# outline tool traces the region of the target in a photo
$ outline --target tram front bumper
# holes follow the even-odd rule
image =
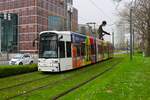
[[[38,67],[38,71],[47,72],[60,72],[58,67]]]

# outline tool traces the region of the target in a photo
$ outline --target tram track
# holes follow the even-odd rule
[[[7,89],[8,89],[19,86],[26,84],[31,82],[40,80],[48,77],[50,75],[46,75],[43,77],[44,76],[40,73],[42,72],[33,72],[31,73],[27,73],[29,74],[15,76],[3,78],[4,79],[0,79],[0,82],[4,84],[7,82],[8,83],[9,80],[11,83],[11,84],[6,84],[6,87],[5,85],[1,85],[0,90],[1,91]]]
[[[103,75],[107,72],[111,70],[116,66],[122,62],[118,62],[114,64],[109,68],[100,73],[97,74],[85,81],[76,85],[61,93],[51,98],[50,100],[56,100],[70,93],[71,92],[72,92],[77,89],[81,87],[94,80]]]
[[[18,79],[16,80],[21,79],[22,79],[22,78],[27,76],[30,75],[37,73],[40,73],[37,71],[33,71],[35,72],[32,72],[21,74],[11,76],[3,77],[0,79],[0,81],[7,78],[13,78],[11,79],[15,80]]]
[[[89,69],[86,69],[85,71],[85,67],[84,67],[79,70],[81,71],[76,70],[74,70],[78,72],[72,75],[67,77],[60,80],[57,80],[52,83],[51,82],[45,85],[38,87],[34,89],[32,89],[28,91],[24,92],[26,93],[21,93],[16,95],[9,98],[7,98],[7,100],[15,98],[23,95],[28,94],[34,91],[46,88],[50,88],[54,86],[52,85],[56,85],[64,81],[69,80],[74,77],[78,75],[78,74],[82,72],[79,72],[82,71],[83,73],[89,70],[91,70],[92,66],[91,69],[90,66],[88,67]]]
[[[0,88],[0,91],[4,91],[3,90],[12,88],[20,86],[33,82],[38,81],[43,79],[48,78],[51,76],[47,75],[46,76],[36,79],[28,81],[14,85],[2,88]]]
[[[2,87],[1,86],[0,91],[7,89],[14,88],[15,87],[24,85],[29,83],[32,82],[38,81],[46,78],[48,78],[52,75],[46,75],[46,76],[38,78],[35,78],[35,79],[23,82],[21,82],[17,84],[4,87]],[[25,75],[13,78],[14,79],[10,81],[22,79],[25,77],[30,76],[33,74],[43,74],[40,72],[31,72],[33,73],[25,74]],[[82,69],[82,68],[80,69],[81,71]],[[83,68],[84,69],[84,66]]]
[[[22,86],[29,83],[38,81],[43,79],[50,78],[52,77],[49,77],[53,75],[46,75],[46,76],[32,80],[27,81],[14,85],[6,87],[0,88],[0,91],[2,91],[6,89],[9,89],[14,88],[20,86]],[[40,72],[39,71],[39,73],[40,73]],[[80,73],[80,72],[79,71],[79,73]],[[72,76],[71,75],[71,77],[72,77]],[[68,78],[68,77],[67,76],[67,78]]]
[[[34,89],[30,90],[25,93],[18,94],[7,99],[8,100],[13,99],[20,96],[31,93],[31,92],[42,89],[46,88],[50,88],[54,85],[56,85],[61,82],[66,80],[72,76],[68,77],[67,77],[61,80],[58,80],[52,83],[49,83],[43,86],[38,87]]]
[[[89,66],[89,67],[85,69],[85,68],[78,69],[81,71],[76,70],[74,71],[78,71],[77,72],[71,75],[61,79],[56,80],[52,82],[50,82],[42,86],[37,87],[33,89],[26,91],[27,92],[17,94],[13,96],[7,98],[7,99],[11,99],[21,96],[28,94],[34,91],[43,89],[48,88],[50,88],[54,85],[56,85],[64,81],[69,80],[78,75],[80,74],[78,73],[82,73],[87,72],[93,68]],[[64,95],[65,95],[71,91],[72,91],[85,84],[88,83],[88,82],[93,80],[99,76],[102,74],[103,74],[108,71],[108,69],[102,73],[100,73],[100,75],[99,74],[94,77],[91,77],[93,78],[89,80],[80,84],[78,85],[80,86],[76,86],[62,93],[61,93],[53,98],[54,99],[56,99],[63,96]],[[47,78],[50,76],[47,76],[34,80],[29,81],[22,83],[19,84],[14,86],[3,88],[0,89],[1,90],[8,89],[20,86],[22,86],[31,82],[38,81],[38,80],[42,80],[43,78]],[[113,68],[109,69],[110,70]]]

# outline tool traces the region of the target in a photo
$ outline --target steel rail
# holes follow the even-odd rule
[[[30,90],[23,93],[21,93],[11,97],[8,97],[7,100],[12,99],[26,94],[28,94],[34,91],[39,90],[44,88],[51,88],[54,84],[57,85],[59,83],[63,81],[70,80],[72,77],[79,75],[79,73],[81,73],[81,71],[84,72],[88,71],[88,70],[91,70],[93,67],[91,67],[89,66],[89,69],[87,69],[85,70],[86,67],[83,67],[83,68],[82,67],[80,71],[72,75],[59,80],[57,80],[52,83],[51,82],[45,85]],[[56,98],[57,99],[56,97],[60,97],[60,96],[55,96],[54,99]],[[109,69],[106,69],[105,71]],[[76,71],[78,71],[77,69]],[[83,71],[82,70],[83,70]],[[62,93],[61,93],[62,94]]]

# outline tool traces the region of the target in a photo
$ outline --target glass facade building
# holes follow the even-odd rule
[[[18,18],[16,14],[10,14],[10,18],[8,20],[8,15],[5,16],[7,17],[5,20],[4,15],[5,14],[0,14],[0,23],[1,29],[0,27],[1,42],[1,51],[3,52],[7,51],[16,52],[17,50],[18,33],[17,27],[18,21],[17,23],[18,19]]]
[[[65,27],[63,26],[66,26],[65,20],[62,18],[58,16],[49,16],[48,19],[48,30],[59,30],[57,31],[61,30],[65,30]]]
[[[18,50],[22,52],[37,52],[37,47],[33,47],[32,43],[34,39],[35,39],[38,37],[38,33],[42,31],[53,30],[67,30],[67,12],[68,14],[67,8],[67,4],[68,0],[0,0],[0,12],[1,14],[5,13],[9,13],[16,14],[18,17],[18,22],[17,26],[18,32],[16,37],[18,37],[17,46]],[[77,31],[78,23],[78,13],[77,9],[74,8],[72,15],[72,31]],[[57,22],[52,21],[53,19]],[[60,21],[62,22],[59,22]]]

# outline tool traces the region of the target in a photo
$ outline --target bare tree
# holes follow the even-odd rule
[[[150,56],[150,0],[136,0],[136,1],[133,7],[133,23],[134,27],[139,35],[141,35],[142,38],[140,39],[143,39],[144,46],[143,50],[144,49],[145,56]],[[122,10],[119,14],[122,18],[128,22],[130,22],[129,11],[130,6],[131,5],[127,4],[125,9]]]

